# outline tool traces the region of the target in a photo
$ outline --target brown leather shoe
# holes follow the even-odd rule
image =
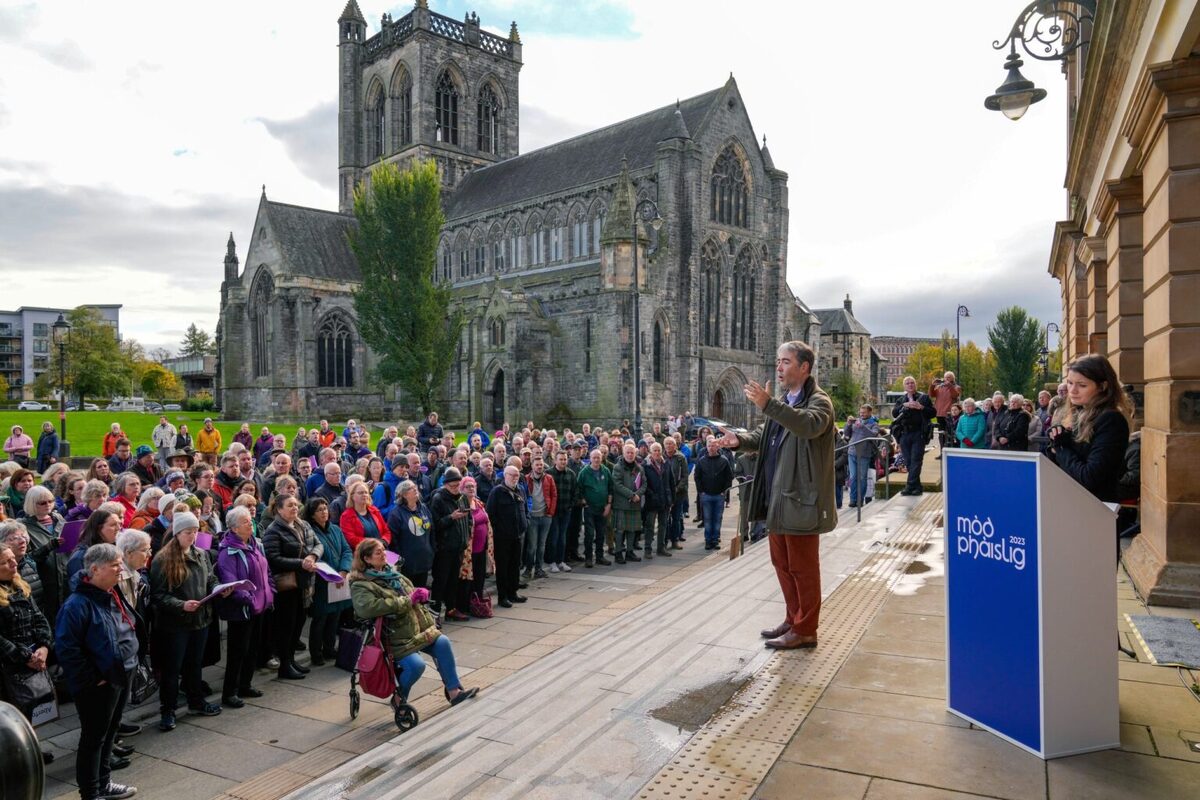
[[[766,647],[773,649],[785,650],[807,648],[814,648],[817,644],[817,636],[813,635],[800,635],[790,631],[780,636],[769,640],[765,643]]]
[[[774,628],[760,631],[760,635],[766,639],[774,639],[782,636],[791,630],[791,624],[788,622],[784,622]]]

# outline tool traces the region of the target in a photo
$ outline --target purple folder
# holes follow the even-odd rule
[[[87,520],[76,520],[65,524],[61,535],[62,543],[56,552],[62,554],[68,554],[72,553],[78,543]]]

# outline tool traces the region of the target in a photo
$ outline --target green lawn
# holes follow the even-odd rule
[[[67,413],[67,437],[71,444],[71,456],[100,455],[104,436],[113,422],[118,422],[135,447],[140,444],[152,445],[151,434],[158,421],[158,414],[130,412],[76,411]],[[0,444],[8,435],[12,425],[20,424],[36,443],[43,421],[49,421],[59,428],[59,413],[55,411],[0,411]],[[186,424],[195,441],[196,432],[202,428],[206,414],[202,412],[165,412],[172,425]],[[215,426],[222,432],[223,442],[227,447],[233,440],[233,436],[240,428],[240,422],[226,422],[214,418]],[[267,423],[273,432],[286,434],[290,448],[297,426],[290,424],[277,426]],[[251,424],[252,436],[257,437],[263,423],[259,422]]]

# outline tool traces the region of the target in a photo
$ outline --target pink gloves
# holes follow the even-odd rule
[[[422,604],[428,603],[430,596],[429,590],[423,587],[418,587],[411,592],[410,599],[413,603]]]

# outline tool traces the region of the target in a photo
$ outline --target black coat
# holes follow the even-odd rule
[[[498,483],[487,498],[486,508],[495,536],[519,537],[526,529],[528,524],[525,512],[525,502],[519,491],[510,489],[503,483]]]
[[[1078,442],[1070,432],[1065,430],[1056,439],[1048,454],[1064,471],[1101,501],[1116,502],[1120,499],[1119,483],[1125,471],[1125,455],[1129,440],[1129,426],[1126,417],[1119,410],[1111,409],[1101,413],[1094,423],[1090,442]]]
[[[274,576],[293,571],[296,575],[298,589],[305,590],[313,581],[313,573],[304,570],[302,564],[307,554],[301,540],[304,535],[299,529],[301,522],[297,520],[295,529],[287,525],[282,518],[276,517],[263,535],[262,543],[269,567]]]
[[[664,462],[657,470],[648,459],[643,464],[642,474],[645,485],[643,504],[643,510],[647,512],[655,512],[670,509],[672,505],[674,490],[674,486],[669,464]]]
[[[433,522],[436,549],[449,551],[464,550],[471,533],[471,519],[470,515],[454,520],[451,515],[456,511],[464,508],[462,495],[453,495],[446,487],[442,487],[433,494],[429,507]]]
[[[936,415],[936,411],[929,396],[918,391],[914,399],[923,406],[920,410],[904,408],[904,404],[907,400],[907,393],[894,404],[892,413],[893,421],[890,431],[897,439],[904,434],[914,432],[920,432],[927,437],[931,430],[931,421]]]
[[[1028,447],[1028,431],[1031,418],[1029,414],[1023,410],[1005,409],[996,420],[993,435],[993,447],[998,450],[1019,451],[1026,451]],[[1006,439],[1008,443],[1002,444],[998,441],[1002,438]]]
[[[440,424],[432,425],[426,420],[418,428],[417,433],[418,447],[423,452],[427,451],[431,445],[439,443],[443,436],[443,429]],[[435,439],[438,441],[430,441]]]
[[[712,457],[705,453],[698,459],[694,468],[694,478],[698,493],[713,495],[723,494],[732,485],[734,477],[733,470],[728,461],[723,455]]]

